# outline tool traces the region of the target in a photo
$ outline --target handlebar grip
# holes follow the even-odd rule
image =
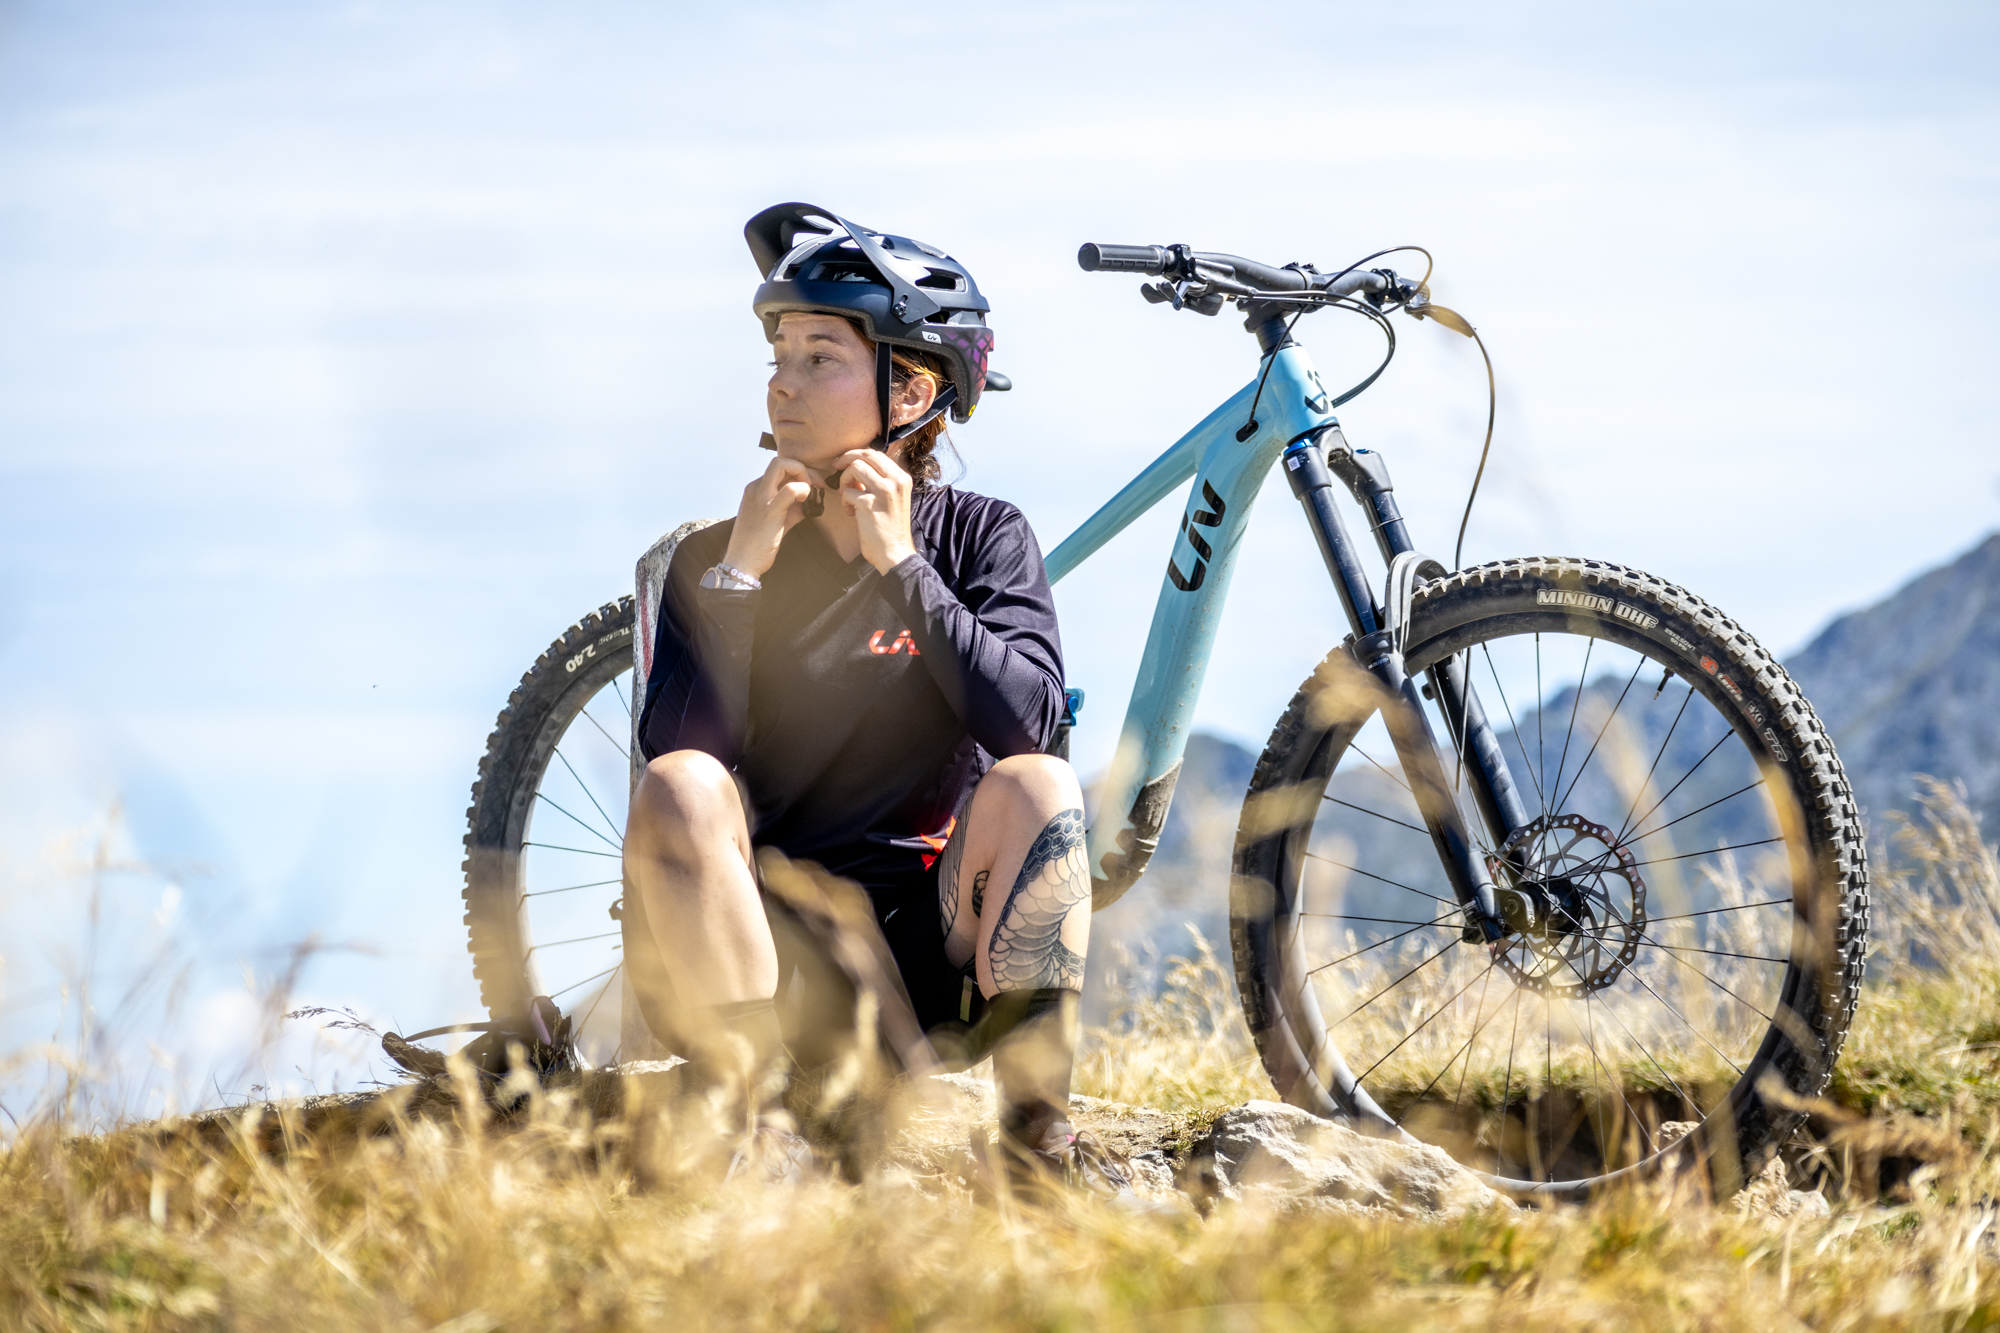
[[[1169,251],[1161,246],[1138,246],[1086,243],[1079,248],[1077,257],[1080,268],[1085,271],[1134,272],[1158,276],[1165,271],[1171,259]]]

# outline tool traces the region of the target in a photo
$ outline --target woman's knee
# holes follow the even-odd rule
[[[660,832],[674,831],[684,834],[698,830],[728,837],[743,824],[743,804],[734,775],[712,756],[699,750],[680,750],[661,755],[649,762],[632,797],[632,820],[662,826]]]
[[[1046,754],[1023,754],[1000,759],[981,781],[982,790],[991,785],[995,792],[1008,798],[1010,803],[1049,813],[1081,805],[1081,789],[1073,769],[1065,760]]]

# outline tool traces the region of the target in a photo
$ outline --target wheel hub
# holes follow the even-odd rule
[[[1511,883],[1496,892],[1505,934],[1491,946],[1497,964],[1520,985],[1550,997],[1577,997],[1608,988],[1635,958],[1646,928],[1645,886],[1633,855],[1608,828],[1576,815],[1543,816],[1518,830],[1488,864],[1497,884]]]

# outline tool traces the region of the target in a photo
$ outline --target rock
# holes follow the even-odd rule
[[[1759,1174],[1729,1204],[1737,1214],[1750,1218],[1778,1221],[1800,1218],[1809,1220],[1830,1217],[1831,1207],[1825,1196],[1817,1192],[1791,1189],[1785,1163],[1775,1155]]]
[[[1224,1197],[1263,1202],[1280,1208],[1426,1214],[1455,1214],[1482,1207],[1513,1208],[1512,1202],[1489,1187],[1437,1147],[1371,1137],[1289,1105],[1254,1100],[1217,1118],[1208,1136],[1195,1146],[1193,1158],[1213,1161],[1213,1188]]]

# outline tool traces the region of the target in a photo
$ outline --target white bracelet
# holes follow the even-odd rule
[[[716,590],[749,591],[761,590],[761,579],[724,562],[719,562],[704,573],[700,581],[700,587]]]

